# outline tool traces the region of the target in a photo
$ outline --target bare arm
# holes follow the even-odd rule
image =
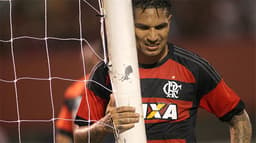
[[[77,143],[98,143],[102,142],[105,136],[114,132],[113,127],[113,123],[115,126],[116,130],[117,130],[121,133],[125,131],[134,127],[136,125],[133,125],[139,121],[139,114],[135,112],[135,108],[129,106],[115,107],[115,102],[113,97],[111,94],[111,98],[106,110],[106,114],[103,118],[92,125],[90,126],[86,126],[82,127],[76,126],[74,128],[74,142]]]
[[[111,120],[110,115],[107,115],[104,117],[99,121],[95,123],[91,126],[88,126],[80,127],[76,125],[75,124],[74,131],[74,142],[77,143],[97,143],[102,142],[103,138],[108,134],[112,133],[112,129],[107,126],[105,126],[106,124],[110,125],[111,124]]]
[[[249,117],[246,111],[244,110],[241,114],[237,115],[234,116],[229,123],[230,125],[230,131],[231,143],[249,143],[251,142],[252,130],[252,129]]]

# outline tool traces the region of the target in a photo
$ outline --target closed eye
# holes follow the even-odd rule
[[[156,28],[154,29],[160,30],[165,28],[169,25],[167,23],[163,23],[154,27]]]
[[[135,27],[142,30],[146,30],[150,29],[150,27],[146,25],[137,23],[136,22]]]

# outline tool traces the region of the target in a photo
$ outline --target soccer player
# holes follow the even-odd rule
[[[243,102],[237,94],[230,88],[209,63],[197,55],[173,44],[167,42],[170,29],[170,25],[172,20],[171,5],[168,0],[133,0],[135,28],[140,76],[145,125],[148,143],[196,143],[195,131],[196,121],[196,116],[198,108],[202,108],[213,114],[222,121],[226,122],[230,129],[231,143],[250,143],[251,137],[251,124]],[[109,81],[108,68],[104,63],[100,63],[95,67],[94,72],[90,78],[97,82],[89,82],[87,86],[87,95],[83,97],[76,118],[77,119],[74,134],[74,139],[76,143],[88,142],[95,143],[106,142],[107,138],[113,136],[114,129],[106,125],[114,126],[121,133],[133,128],[139,120],[139,115],[133,107],[127,106],[115,107],[115,102],[112,94],[107,88],[111,88],[111,82]],[[104,85],[105,88],[99,85]]]
[[[83,78],[80,79],[80,81],[77,81],[71,84],[66,90],[64,96],[64,101],[61,107],[58,117],[59,118],[56,122],[56,131],[57,129],[56,136],[56,143],[72,143],[73,141],[73,121],[75,117],[77,110],[81,100],[81,98],[85,91],[85,85],[83,81],[84,80],[88,80],[89,78],[89,74],[87,74],[87,76]],[[99,55],[99,57],[102,57],[102,50],[98,41],[97,40],[92,42],[91,41],[94,52],[90,48],[88,45],[84,45],[85,64],[86,68],[86,73],[89,73],[94,65],[98,62],[99,62],[99,58],[95,55],[95,53]]]

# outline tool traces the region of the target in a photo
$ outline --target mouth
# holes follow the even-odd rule
[[[146,48],[149,50],[154,50],[158,49],[159,45],[160,44],[145,44]]]

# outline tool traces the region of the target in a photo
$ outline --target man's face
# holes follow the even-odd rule
[[[136,8],[135,7],[134,12],[135,29],[136,37],[137,47],[139,62],[142,63],[148,64],[157,62],[167,55],[168,51],[167,44],[168,39],[168,35],[170,28],[170,23],[171,15],[168,16],[167,13],[166,9],[160,8],[156,10],[155,8],[148,8],[143,11],[141,8]]]

